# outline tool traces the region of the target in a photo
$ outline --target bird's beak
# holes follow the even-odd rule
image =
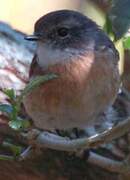
[[[37,41],[41,38],[37,35],[29,35],[24,37],[25,40],[33,41]]]

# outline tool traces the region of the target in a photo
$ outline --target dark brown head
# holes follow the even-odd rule
[[[52,44],[53,43],[54,44],[54,48],[58,46],[58,48],[65,48],[67,45],[67,47],[70,45],[72,47],[76,46],[76,43],[82,43],[87,40],[88,40],[88,44],[91,39],[96,39],[98,35],[98,33],[101,33],[101,31],[95,22],[94,22],[90,19],[82,14],[76,11],[66,10],[58,10],[60,11],[55,11],[47,14],[43,16],[35,23],[34,32],[34,36],[33,36],[29,38],[28,36],[28,40],[42,40]],[[108,41],[105,35],[103,33],[102,35],[103,37],[102,38],[100,37],[101,40],[99,41],[102,41],[102,39]]]
[[[96,23],[82,14],[78,12],[69,10],[62,10],[58,11],[52,12],[42,17],[35,23],[34,34],[33,36],[29,36],[25,39],[30,40],[37,40],[38,44],[37,52],[36,53],[40,59],[40,63],[41,65],[45,65],[44,61],[41,64],[42,58],[47,59],[48,63],[53,61],[53,63],[57,63],[57,60],[61,59],[61,61],[67,59],[71,59],[73,55],[74,56],[78,56],[82,54],[86,53],[87,50],[93,50],[97,49],[101,46],[112,46],[112,48],[114,48],[112,43],[106,35],[96,24]]]

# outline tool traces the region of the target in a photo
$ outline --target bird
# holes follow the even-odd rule
[[[34,125],[38,128],[45,130],[67,130],[75,128],[82,129],[93,125],[97,123],[101,116],[113,103],[116,97],[120,84],[120,79],[118,67],[119,55],[113,43],[104,31],[92,20],[78,11],[64,9],[47,13],[37,20],[34,26],[34,35],[26,35],[25,39],[31,41],[36,41],[37,47],[30,67],[29,76],[29,80],[31,80],[38,76],[43,76],[50,73],[59,75],[58,77],[45,83],[42,83],[37,87],[33,89],[24,97],[23,102],[26,111],[33,121]]]

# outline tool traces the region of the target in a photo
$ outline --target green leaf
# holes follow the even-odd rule
[[[42,83],[44,83],[50,80],[54,79],[58,77],[56,74],[47,74],[43,76],[38,76],[31,80],[27,86],[25,88],[21,94],[21,95],[18,100],[19,102],[20,104],[22,100],[24,96],[25,96],[29,93],[35,88],[37,87]]]
[[[6,114],[11,114],[13,111],[12,105],[6,104],[0,104],[0,111],[3,112],[8,113]]]
[[[29,120],[24,120],[26,119],[22,120],[21,121],[21,128],[24,129],[29,128],[31,125]]]
[[[12,121],[9,121],[9,125],[12,129],[19,130],[21,127],[21,122],[16,120]]]
[[[49,74],[42,76],[38,76],[29,82],[29,83],[26,87],[23,92],[23,95],[27,95],[30,91],[37,87],[42,83],[44,83],[55,78],[57,78],[57,75],[53,74]]]
[[[103,28],[104,30],[108,35],[112,33],[112,24],[108,16],[106,16],[106,20],[105,24]]]
[[[16,98],[15,91],[12,89],[4,89],[3,92],[12,100],[14,100]]]
[[[4,155],[0,155],[0,160],[14,160],[14,157],[12,156]]]
[[[17,145],[15,145],[11,143],[6,141],[5,143],[5,140],[2,144],[2,146],[8,148],[12,151],[15,156],[16,156],[20,155],[22,151],[22,147]]]
[[[13,145],[12,144],[11,149],[12,151],[15,156],[19,156],[20,155],[22,151],[22,147],[21,146]]]
[[[112,23],[112,28],[115,35],[115,40],[119,40],[127,31],[130,26],[130,0],[113,0],[112,3],[111,9],[110,9],[109,13],[109,17]]]
[[[126,49],[130,49],[130,37],[126,37],[128,38],[124,38],[123,43],[124,48]]]
[[[30,121],[28,120],[22,120],[19,118],[16,119],[18,120],[9,121],[9,126],[14,129],[17,130],[25,129],[26,128],[30,127]]]

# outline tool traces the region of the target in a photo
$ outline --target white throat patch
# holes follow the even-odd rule
[[[63,63],[67,60],[71,60],[76,59],[76,56],[79,60],[84,53],[84,50],[80,51],[82,50],[71,49],[73,48],[67,48],[63,51],[59,49],[54,49],[54,50],[50,47],[43,44],[41,45],[39,42],[37,50],[38,59],[38,63],[40,67],[45,67],[59,63]]]

